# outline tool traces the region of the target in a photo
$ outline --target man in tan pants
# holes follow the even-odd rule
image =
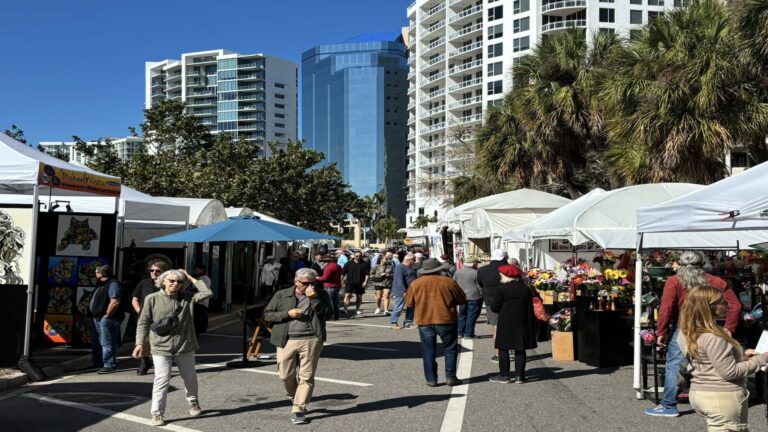
[[[285,387],[288,396],[292,401],[291,421],[295,424],[304,424],[308,421],[305,416],[307,404],[310,402],[314,387],[314,376],[326,336],[326,320],[333,316],[333,307],[329,295],[323,290],[315,290],[313,286],[317,278],[317,273],[309,268],[303,268],[296,271],[293,290],[289,289],[280,290],[273,297],[265,310],[265,320],[272,322],[271,342],[277,347],[277,359],[279,376]]]

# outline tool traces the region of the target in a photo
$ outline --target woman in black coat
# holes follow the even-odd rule
[[[525,383],[526,350],[537,348],[536,325],[536,320],[533,309],[533,295],[531,289],[521,280],[522,272],[517,266],[505,265],[498,268],[502,283],[498,288],[493,302],[490,306],[491,310],[498,313],[498,319],[495,346],[499,351],[499,363],[500,375],[489,378],[493,382],[506,383],[513,382],[510,378],[510,368],[509,351],[513,349],[515,356],[515,363],[516,383]]]

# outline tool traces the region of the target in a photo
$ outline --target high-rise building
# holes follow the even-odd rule
[[[189,113],[199,118],[213,133],[230,132],[235,139],[245,138],[265,146],[266,142],[284,142],[297,139],[298,133],[297,64],[276,57],[260,54],[244,55],[225,50],[215,50],[181,54],[181,60],[168,60],[146,63],[146,84],[145,107],[149,107],[162,100],[180,100],[187,104]]]
[[[361,196],[374,194],[383,190],[386,195],[387,210],[402,226],[405,222],[405,193],[407,129],[407,55],[402,32],[365,34],[338,44],[322,45],[306,51],[302,56],[302,133],[308,147],[324,153],[327,161],[336,163],[351,190]]]
[[[62,158],[66,158],[70,162],[83,165],[87,163],[87,156],[76,149],[76,143],[72,141],[45,141],[38,144],[47,153]],[[141,150],[144,146],[142,137],[137,137],[131,136],[120,138],[111,138],[109,142],[115,150],[119,159],[128,159],[135,153]],[[96,141],[88,141],[87,145],[95,145]]]
[[[525,55],[529,54],[542,37],[569,28],[583,28],[590,34],[599,31],[609,31],[625,37],[631,37],[636,28],[668,10],[682,5],[682,0],[417,0],[406,9],[409,22],[409,66],[408,201],[407,220],[409,224],[420,215],[432,216],[444,212],[449,179],[471,170],[472,130],[481,124],[487,107],[501,103],[503,95],[512,88],[511,68]]]

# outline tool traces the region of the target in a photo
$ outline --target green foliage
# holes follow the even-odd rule
[[[425,228],[427,227],[429,223],[434,223],[438,221],[437,217],[433,216],[431,217],[423,215],[419,216],[413,221],[412,228],[418,229]]]
[[[374,226],[374,230],[380,241],[388,242],[398,236],[398,227],[397,220],[393,217],[390,216],[379,219]]]
[[[22,143],[27,143],[27,141],[23,130],[18,127],[14,123],[10,129],[5,129],[4,133],[10,137]]]

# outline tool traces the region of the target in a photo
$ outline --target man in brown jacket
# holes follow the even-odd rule
[[[426,259],[419,272],[420,277],[411,284],[407,292],[405,303],[408,308],[415,308],[414,320],[418,323],[419,332],[422,346],[423,366],[427,385],[434,388],[437,384],[436,339],[439,334],[442,344],[445,357],[446,383],[450,386],[460,385],[461,381],[456,377],[458,352],[457,331],[457,306],[466,303],[466,296],[458,284],[451,278],[440,275],[442,268],[441,263],[435,259]]]

